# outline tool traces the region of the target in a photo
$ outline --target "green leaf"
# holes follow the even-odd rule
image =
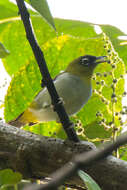
[[[96,113],[100,110],[107,123],[106,125],[112,121],[112,107],[111,98],[112,92],[111,85],[113,80],[111,74],[106,77],[103,75],[107,72],[108,74],[112,69],[111,65],[105,63],[98,66],[95,72],[96,79],[92,81],[92,86],[96,91],[88,102],[84,107],[77,115],[82,124],[83,133],[80,134],[81,138],[86,139],[86,137],[94,141],[99,141],[110,138],[112,130],[106,129],[104,126],[97,123],[103,118],[97,118]],[[87,54],[98,55],[106,55],[104,47],[103,35],[97,37],[91,38],[78,38],[71,35],[64,34],[66,35],[61,35],[57,38],[52,38],[43,44],[42,48],[51,74],[53,78],[58,74],[60,70],[64,70],[70,61],[81,55]],[[18,71],[14,76],[11,83],[7,94],[5,100],[5,117],[6,121],[8,121],[15,118],[26,109],[40,89],[40,84],[41,76],[37,65],[31,58],[27,64]],[[124,90],[124,80],[119,76],[122,74],[124,75],[125,71],[124,64],[121,62],[117,63],[117,67],[113,70],[115,78],[119,80],[118,84],[116,86],[116,91],[118,96],[118,100],[115,106],[115,111],[121,111],[122,106],[121,97]],[[55,132],[55,134],[61,138],[65,138],[62,128],[57,126],[54,122],[52,122],[42,124],[37,127],[27,128],[33,132],[45,135],[53,136]],[[102,97],[106,99],[110,103],[107,105],[101,101]],[[104,81],[105,85],[104,86],[95,84],[98,81]],[[119,125],[118,117],[115,120],[116,126],[120,126]],[[101,72],[101,77],[96,76],[96,72]],[[119,85],[122,88],[119,92]],[[96,34],[91,32],[91,36]],[[92,30],[91,24],[89,30]],[[101,94],[97,93],[101,90]],[[81,130],[80,126],[77,130]],[[86,135],[84,137],[84,130]],[[27,82],[31,80],[33,82]]]
[[[27,65],[28,59],[32,58],[33,56],[33,54],[29,44],[26,38],[26,37],[23,25],[21,20],[15,21],[17,20],[13,20],[13,21],[2,23],[4,24],[0,25],[0,40],[7,48],[10,52],[10,56],[3,60],[6,71],[11,75],[18,71],[22,66]],[[41,18],[35,18],[35,16],[32,20],[35,30],[36,35],[37,33],[39,43],[43,45],[44,42],[56,36],[55,32],[52,30],[51,29]],[[45,35],[43,31],[47,31]]]
[[[6,71],[11,75],[18,71],[21,67],[27,64],[29,58],[33,57],[33,54],[30,47],[25,34],[23,25],[21,21],[21,20],[16,21],[15,18],[14,20],[10,20],[10,22],[6,22],[1,25],[0,26],[0,39],[10,52],[11,54],[7,58],[3,60]],[[55,19],[55,21],[59,37],[61,37],[58,39],[64,39],[65,35],[65,38],[67,34],[71,38],[73,38],[73,42],[77,37],[77,41],[83,40],[87,39],[88,43],[90,38],[97,38],[101,35],[97,35],[94,30],[94,25],[90,23],[81,22],[77,21],[72,21],[59,19]],[[46,45],[50,44],[50,40],[54,38],[56,39],[56,33],[40,18],[36,16],[35,15],[32,19],[33,26],[38,39],[39,43],[44,50]],[[96,52],[96,49],[91,49],[97,47],[90,47],[88,44],[86,52],[82,49],[84,48],[79,44],[76,48],[80,49],[78,51],[80,54],[77,53],[77,56],[85,54],[85,53],[90,53],[95,54],[99,50],[99,46],[98,45],[98,50]],[[74,47],[72,43],[72,47],[71,54],[68,53],[70,52],[65,52],[64,47],[63,45],[62,48],[63,52],[64,50],[64,54],[62,62],[68,63],[68,61],[70,62],[74,57],[74,55],[76,51],[74,53]],[[58,58],[54,56],[60,56],[59,50],[55,53],[54,51],[55,54],[51,56],[51,53],[49,54],[52,60],[53,61]],[[64,36],[63,35],[62,32],[65,32]],[[88,48],[90,50],[92,51],[88,52]],[[104,45],[101,45],[100,47],[100,48]],[[53,50],[53,45],[52,48]],[[51,48],[50,49],[52,52]]]
[[[4,0],[4,1],[1,0],[0,3],[0,20],[2,24],[5,20],[6,23],[8,21],[6,19],[10,18],[11,20],[12,18],[17,16],[18,18],[18,9],[16,5],[8,0]]]
[[[81,170],[79,170],[78,173],[79,177],[83,180],[88,189],[89,190],[101,190],[101,188],[99,186],[88,174]]]
[[[0,43],[0,58],[3,58],[9,55],[9,51],[6,49],[2,43]]]
[[[17,72],[12,79],[12,81],[9,86],[7,94],[5,98],[5,117],[6,121],[12,120],[13,119],[25,110],[30,103],[33,99],[35,95],[39,92],[40,88],[40,83],[41,77],[40,72],[36,63],[31,59],[28,63]],[[65,69],[65,68],[70,61],[86,52],[86,54],[94,54],[99,55],[98,50],[99,48],[100,52],[100,56],[102,54],[101,51],[101,46],[103,47],[102,39],[100,38],[94,39],[78,39],[67,35],[63,35],[61,36],[53,39],[49,41],[44,44],[44,49],[43,49],[47,63],[53,77],[54,78],[59,72],[61,70]],[[66,56],[66,52],[70,52],[71,49],[73,51],[72,52],[70,56]],[[65,59],[69,60],[65,62]],[[54,57],[51,56],[52,53]],[[103,53],[103,49],[102,47],[102,51]]]
[[[105,44],[109,43],[110,39],[104,40],[103,34],[99,35],[95,32],[93,24],[89,23],[69,20],[55,19],[55,23],[58,33],[58,37],[56,37],[55,31],[40,18],[36,14],[32,19],[33,26],[39,43],[44,53],[45,59],[52,77],[53,79],[60,71],[65,69],[69,62],[82,55],[89,54],[98,56],[103,55],[108,55],[106,47],[104,48]],[[26,38],[23,26],[20,20],[11,20],[0,25],[0,40],[7,48],[12,53],[5,59],[3,59],[4,65],[9,74],[14,75],[5,99],[5,119],[8,121],[15,118],[27,108],[34,97],[40,90],[40,84],[41,76],[34,59],[32,51]],[[116,85],[117,103],[115,103],[115,112],[120,112],[122,108],[122,95],[124,91],[124,79],[120,77],[125,74],[125,67],[123,62],[120,60],[116,63],[117,67],[113,70],[111,64],[105,64],[99,65],[95,71],[94,75],[96,79],[92,81],[92,86],[98,93],[94,92],[91,98],[81,111],[77,115],[78,120],[81,122],[82,126],[77,128],[78,131],[83,131],[83,133],[79,132],[81,138],[95,141],[95,140],[99,141],[110,138],[112,131],[110,128],[109,124],[112,120],[112,104],[111,100],[112,90],[111,86],[113,78],[110,74],[106,77],[104,77],[105,73],[110,73],[113,72],[113,76],[119,81]],[[38,133],[49,135],[54,135],[55,131],[58,136],[65,139],[65,135],[61,127],[55,124],[55,122],[50,122],[45,124],[45,123],[35,129],[34,126],[30,129]],[[118,117],[115,117],[115,124],[118,128],[120,124]],[[102,124],[98,124],[102,119],[106,119],[106,127]],[[101,85],[95,85],[98,82],[104,81],[105,84],[102,88]],[[96,117],[96,112],[102,112],[103,117]],[[103,97],[109,104],[107,106],[102,100]],[[101,77],[96,76],[96,72],[101,72]],[[112,49],[112,55],[117,57]],[[117,39],[114,37],[114,44]],[[29,72],[32,68],[32,74]],[[36,65],[34,70],[33,64]],[[73,120],[77,122],[77,119]],[[42,126],[48,126],[47,128]]]
[[[32,63],[29,63],[18,72],[13,77],[7,92],[7,94],[5,97],[5,117],[6,121],[12,120],[25,110],[31,102],[36,94],[40,89],[41,87],[40,83],[41,77],[38,66],[37,65],[35,62],[30,62]]]
[[[3,169],[5,170],[1,170],[0,173],[0,186],[7,185],[14,185],[20,182],[22,178],[22,175],[20,173],[16,172],[14,172],[10,169]]]
[[[49,24],[56,30],[53,18],[50,11],[48,4],[46,0],[27,0],[26,2],[30,3],[33,8],[40,13],[40,14],[48,23]]]
[[[31,132],[37,134],[45,136],[53,137],[54,138],[59,138],[57,137],[64,139],[66,139],[66,135],[62,126],[59,122],[59,124],[54,121],[50,121],[52,122],[42,123],[36,124],[32,126],[24,126],[23,129]]]
[[[64,34],[71,35],[74,37],[86,39],[87,37],[87,39],[92,38],[98,37],[101,36],[97,34],[94,29],[94,24],[86,22],[77,21],[73,20],[60,19],[56,18],[58,19],[55,19],[55,23],[57,30],[58,34],[64,33],[62,34],[66,35]]]

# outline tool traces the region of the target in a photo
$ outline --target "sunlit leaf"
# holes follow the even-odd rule
[[[103,34],[99,35],[95,32],[93,24],[83,22],[59,19],[55,19],[55,23],[58,33],[58,37],[56,37],[56,33],[37,15],[30,17],[32,18],[32,22],[37,39],[44,53],[45,59],[52,77],[53,78],[62,70],[64,70],[69,63],[74,59],[82,55],[89,54],[98,56],[102,55],[106,55],[110,58],[108,51],[110,48],[113,55],[116,49],[112,51],[112,44],[111,47],[107,47],[107,41],[111,39],[104,40]],[[3,59],[4,65],[9,74],[14,76],[13,77],[5,99],[5,119],[8,121],[15,118],[27,108],[40,89],[40,84],[41,76],[37,65],[25,34],[23,25],[20,20],[11,20],[0,25],[0,40],[6,47],[10,51],[10,55]],[[77,127],[78,134],[80,135],[80,138],[95,141],[107,140],[111,135],[112,131],[111,124],[113,117],[111,97],[113,92],[111,87],[113,78],[117,79],[116,89],[117,101],[114,105],[114,112],[120,112],[122,108],[122,95],[124,91],[124,78],[120,77],[125,74],[124,62],[119,60],[119,54],[117,57],[119,61],[116,63],[116,67],[113,71],[112,64],[107,64],[105,63],[98,66],[94,74],[95,80],[92,80],[92,85],[95,90],[91,98],[81,111],[75,117],[79,119],[72,118],[75,122],[80,121],[82,125]],[[31,128],[30,130],[37,133],[63,138],[67,137],[66,136],[61,127],[54,122],[49,122]],[[113,35],[113,31],[110,31],[112,34],[113,47],[116,47],[116,36]],[[120,125],[120,119],[115,115],[115,124],[118,128]],[[97,118],[96,114],[98,111],[103,115],[98,117]],[[101,76],[95,74],[99,72]],[[103,87],[100,83],[104,82]],[[7,14],[7,5],[5,10]],[[107,104],[102,100],[105,99]],[[113,72],[113,76],[111,76],[111,72]],[[99,85],[95,84],[99,81]],[[119,32],[118,36],[122,34]],[[106,72],[107,77],[104,76]],[[105,122],[99,123],[104,120]],[[110,29],[114,29],[109,27]]]
[[[17,6],[10,1],[8,0],[1,1],[3,0],[1,0],[0,3],[0,17],[1,23],[4,23],[4,20],[6,23],[7,20],[5,19],[9,19],[10,17],[10,19],[14,17],[18,16],[18,11]]]
[[[1,35],[0,33],[0,39],[4,44],[9,51],[10,51],[10,55],[5,59],[3,60],[6,71],[11,75],[18,71],[22,66],[26,65],[29,58],[33,57],[33,54],[26,37],[22,22],[20,20],[16,21],[17,20],[10,21],[12,22],[5,23],[1,25],[0,26]],[[58,33],[59,38],[58,42],[66,36],[66,35],[71,37],[69,38],[73,38],[73,41],[77,39],[78,42],[78,40],[83,42],[85,39],[89,42],[90,37],[91,38],[98,38],[100,36],[95,33],[93,24],[76,21],[71,21],[59,19],[55,19],[56,26]],[[32,23],[39,42],[39,43],[44,50],[45,48],[45,44],[47,48],[47,46],[53,38],[57,39],[56,34],[40,17],[36,16],[32,17]],[[88,44],[85,52],[84,49],[80,44],[76,47],[76,46],[72,44],[70,48],[72,48],[71,52],[73,53],[69,54],[70,50],[66,52],[66,48],[65,50],[63,45],[62,47],[63,55],[61,58],[59,51],[55,52],[54,50],[53,52],[53,46],[52,44],[52,49],[50,48],[49,56],[51,60],[55,62],[54,59],[60,58],[63,63],[68,64],[74,57],[75,53],[77,50],[74,50],[74,46],[80,50],[77,52],[77,56],[83,55],[84,54],[88,52],[89,53],[94,54],[98,52],[98,56],[99,54],[99,50],[103,45],[99,47],[100,46],[97,46],[98,50],[96,51],[95,43],[92,48],[90,44],[89,46]],[[66,33],[63,36],[62,32]],[[47,49],[47,54],[48,52],[48,47]],[[91,40],[91,44],[92,44],[92,39]],[[52,52],[52,57],[51,55]]]
[[[13,119],[26,109],[33,99],[35,95],[39,90],[41,86],[40,83],[41,76],[37,64],[34,62],[30,62],[32,63],[28,63],[26,67],[24,67],[19,71],[21,72],[17,72],[13,78],[8,89],[7,96],[6,94],[5,101],[5,105],[6,103],[5,110],[5,118],[7,121]]]
[[[33,8],[41,14],[41,15],[48,23],[49,24],[56,30],[53,18],[50,11],[47,1],[48,0],[26,0],[26,2],[30,3]]]
[[[40,83],[41,77],[38,66],[35,62],[30,60],[30,61],[27,65],[23,67],[16,73],[12,79],[12,81],[10,84],[5,100],[5,118],[7,121],[13,119],[25,110],[39,90],[40,90]],[[94,54],[99,55],[98,50],[100,51],[100,54],[102,54],[100,50],[100,44],[103,44],[101,38],[84,40],[86,39],[78,39],[67,35],[63,35],[58,38],[55,38],[45,43],[43,50],[50,70],[53,77],[66,67],[71,60],[79,56],[88,52],[90,52],[87,54]],[[72,54],[70,57],[66,57],[66,52],[69,52],[70,48],[72,52]],[[64,62],[65,58],[68,59],[68,62]],[[51,51],[54,58],[50,56]],[[64,46],[64,50],[63,52],[63,48]],[[80,47],[82,47],[82,51],[81,49]],[[98,46],[97,44],[98,41]],[[89,48],[88,46],[89,43]],[[102,51],[103,53],[103,48]],[[76,54],[75,52],[76,49]]]

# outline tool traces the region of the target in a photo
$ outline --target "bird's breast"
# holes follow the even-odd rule
[[[69,115],[72,115],[79,111],[84,105],[88,100],[90,97],[92,92],[91,83],[90,81],[81,80],[79,77],[68,73],[64,73],[63,75],[59,76],[59,80],[57,79],[55,83],[56,88],[59,94],[59,96],[63,98],[64,104],[66,110]],[[62,82],[62,86],[61,84]]]
[[[82,80],[77,76],[76,76],[66,72],[59,75],[54,82],[56,89],[59,95],[63,100],[64,105],[65,109],[69,115],[72,115],[79,111],[88,100],[90,98],[92,89],[91,88],[91,83],[87,81]],[[51,99],[48,92],[47,88],[44,88],[36,97],[34,101],[36,105],[36,107],[31,107],[30,110],[37,118],[38,116],[38,120],[42,121],[46,121],[57,120],[57,115],[55,111],[54,113],[53,107],[51,104]]]

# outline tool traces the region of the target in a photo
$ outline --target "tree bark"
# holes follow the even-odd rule
[[[37,179],[41,179],[47,176],[71,160],[75,155],[83,152],[87,152],[92,149],[97,149],[93,144],[89,142],[85,142],[75,143],[68,141],[64,141],[60,139],[57,139],[36,135],[18,128],[8,125],[9,124],[0,123],[0,169],[10,168],[14,170],[14,171],[18,171],[22,173],[23,178],[27,179],[32,178]],[[89,167],[82,169],[86,172],[92,177],[93,177],[103,190],[127,190],[127,162],[123,161],[112,156],[108,156],[108,157],[101,161],[95,164],[93,164]],[[76,174],[72,179],[68,179],[69,184],[84,185],[83,183]]]

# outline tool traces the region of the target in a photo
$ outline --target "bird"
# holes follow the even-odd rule
[[[55,87],[58,93],[58,94],[62,100],[64,105],[64,107],[68,115],[71,116],[75,114],[81,110],[81,109],[87,102],[90,98],[92,94],[92,86],[91,81],[94,69],[95,69],[97,65],[104,62],[108,62],[106,56],[101,56],[85,55],[77,58],[70,63],[64,71],[56,76],[54,82]],[[35,97],[32,102],[26,110],[15,119],[9,122],[8,123],[14,126],[19,127],[26,125],[30,125],[35,123],[53,121],[53,120],[58,121],[59,121],[58,114],[54,111],[52,103],[50,96],[46,87],[44,87]]]

